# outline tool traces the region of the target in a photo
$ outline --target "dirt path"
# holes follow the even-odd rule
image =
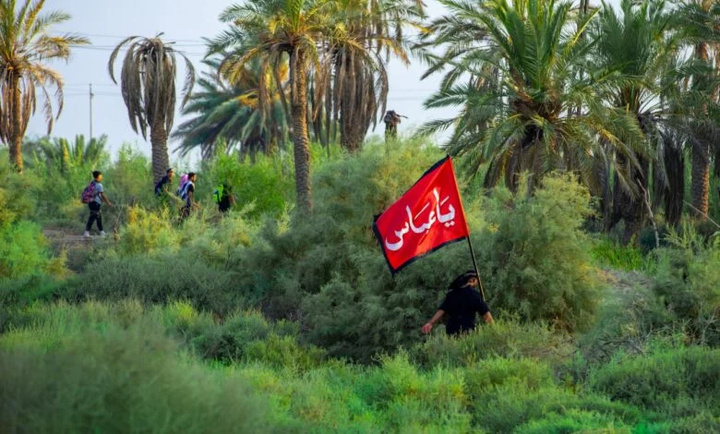
[[[75,231],[47,228],[43,230],[43,233],[53,247],[68,248],[88,247],[92,245],[93,238],[87,238]]]
[[[66,265],[69,269],[78,272],[82,270],[90,255],[92,255],[96,244],[112,237],[102,238],[98,235],[88,238],[84,237],[82,233],[75,230],[55,228],[46,228],[42,231],[56,255],[64,252],[67,258]]]

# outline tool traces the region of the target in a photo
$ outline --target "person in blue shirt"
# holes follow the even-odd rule
[[[90,233],[93,223],[97,222],[97,226],[101,236],[105,236],[106,234],[103,228],[101,210],[101,206],[104,201],[110,208],[114,207],[105,194],[103,185],[102,184],[103,176],[101,171],[93,171],[94,196],[88,204],[90,210],[90,214],[85,231],[84,236],[88,238],[90,237]]]

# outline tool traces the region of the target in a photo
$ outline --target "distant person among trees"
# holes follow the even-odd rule
[[[108,206],[113,207],[104,192],[104,188],[102,184],[103,176],[101,171],[92,171],[93,179],[83,192],[82,197],[82,202],[88,204],[90,211],[90,215],[86,226],[86,230],[84,236],[88,238],[90,237],[90,233],[93,223],[97,222],[97,226],[101,236],[106,236],[102,223],[101,206],[104,201]]]
[[[165,199],[169,196],[171,184],[174,177],[174,169],[170,168],[166,170],[166,174],[155,186],[154,192],[157,197]]]
[[[385,123],[385,139],[397,139],[397,127],[401,122],[401,118],[406,117],[401,115],[400,115],[393,110],[388,110],[383,118],[383,122]]]
[[[189,172],[187,182],[184,187],[180,198],[185,200],[185,204],[182,210],[181,215],[183,219],[187,218],[190,214],[193,209],[197,208],[197,204],[195,200],[195,185],[197,178],[197,174],[193,172]]]
[[[429,322],[422,326],[422,332],[426,334],[430,333],[435,323],[447,313],[446,333],[451,336],[469,332],[475,329],[476,325],[476,313],[480,314],[485,322],[489,324],[493,324],[493,318],[488,306],[482,298],[477,289],[479,282],[476,271],[469,271],[456,278],[450,286],[450,291],[438,310]]]
[[[232,193],[232,188],[227,183],[223,183],[216,189],[213,195],[214,200],[218,204],[218,208],[221,213],[226,213],[235,203],[235,199]]]

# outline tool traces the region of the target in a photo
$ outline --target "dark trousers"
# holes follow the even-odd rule
[[[86,226],[86,231],[90,231],[94,222],[96,221],[99,231],[103,231],[102,219],[101,210],[101,204],[94,201],[89,203],[90,215],[89,219]]]

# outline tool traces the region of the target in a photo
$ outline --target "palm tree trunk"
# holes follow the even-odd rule
[[[665,196],[665,214],[668,225],[676,226],[680,221],[684,204],[685,178],[685,164],[683,152],[678,146],[669,146],[665,144],[665,164],[668,180],[668,184]]]
[[[151,135],[152,159],[153,181],[156,184],[164,177],[169,166],[169,159],[167,147],[167,131],[166,131],[164,119],[157,119],[151,127]]]
[[[709,134],[701,134],[701,138],[692,148],[691,196],[695,215],[698,219],[703,220],[707,219],[708,210],[709,192],[710,157]],[[708,58],[708,50],[707,43],[701,42],[695,47],[695,57],[703,62],[707,62]],[[702,115],[706,115],[706,107],[702,107]]]
[[[370,112],[375,112],[375,97],[372,84],[374,77],[365,70],[362,63],[351,55],[347,57],[342,57],[336,66],[336,74],[340,74],[339,69],[344,68],[346,77],[353,77],[349,82],[344,84],[340,98],[340,112],[341,146],[352,154],[361,151],[365,136],[370,126]]]
[[[708,214],[710,166],[710,147],[708,142],[704,136],[702,139],[692,147],[692,163],[691,186],[692,203],[695,215],[698,219],[705,220]]]
[[[643,189],[647,190],[647,182],[649,171],[649,163],[643,156],[637,156],[640,167],[631,166],[629,170],[630,176],[630,182],[638,186],[639,191],[634,194],[627,191],[622,185],[616,173],[613,198],[613,211],[609,223],[608,231],[610,229],[622,219],[625,224],[625,228],[622,240],[624,244],[628,244],[634,236],[638,235],[644,224],[647,216],[643,197],[641,193]],[[628,159],[625,155],[618,154],[617,160],[620,165],[629,164]]]
[[[23,136],[24,135],[22,117],[22,99],[20,83],[20,77],[16,74],[13,78],[12,105],[13,118],[12,121],[12,134],[9,146],[9,153],[10,163],[18,173],[23,173],[23,163],[21,147]]]
[[[299,50],[294,53],[298,58],[290,60],[291,68],[291,112],[293,128],[292,136],[294,148],[295,174],[297,200],[298,208],[305,213],[312,211],[312,204],[310,180],[310,160],[308,126],[307,119],[308,112],[307,76],[305,54]]]

